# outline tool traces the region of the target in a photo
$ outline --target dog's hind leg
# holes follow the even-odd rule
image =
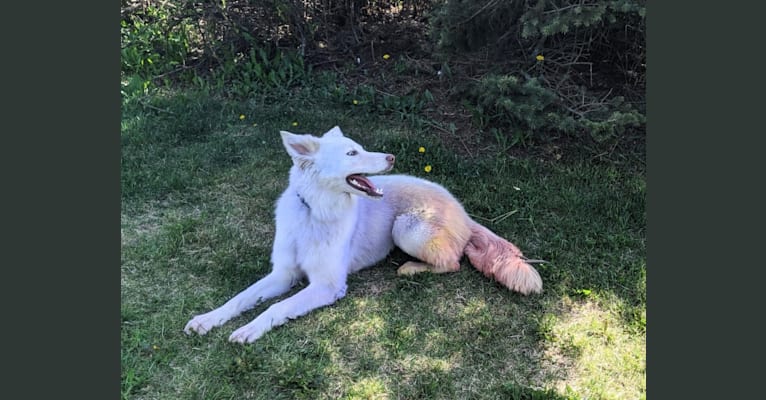
[[[459,263],[448,265],[434,265],[426,263],[414,261],[407,261],[397,269],[397,275],[412,275],[423,272],[439,273],[456,272],[460,267]]]
[[[400,215],[395,221],[392,232],[395,244],[408,254],[421,260],[423,262],[409,261],[398,268],[397,275],[411,275],[422,272],[441,273],[454,272],[460,269],[460,260],[470,231],[460,224],[452,226],[438,220],[431,219],[413,213]]]

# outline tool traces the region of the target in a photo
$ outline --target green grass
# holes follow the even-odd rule
[[[582,161],[544,161],[533,158],[513,158],[485,148],[481,159],[460,156],[444,145],[434,130],[422,129],[300,96],[285,99],[279,104],[258,101],[238,102],[200,93],[180,92],[130,98],[124,102],[122,118],[122,159],[121,390],[123,399],[259,399],[328,398],[630,399],[645,398],[645,279],[645,176],[638,170]],[[273,203],[285,187],[290,162],[280,143],[278,130],[320,133],[337,124],[369,150],[392,152],[398,157],[394,172],[423,176],[448,186],[477,220],[518,245],[529,256],[550,261],[538,266],[546,287],[542,296],[522,297],[483,277],[467,263],[455,274],[397,277],[395,267],[410,258],[397,250],[379,265],[351,276],[346,298],[273,330],[250,346],[227,343],[227,336],[273,303],[266,303],[202,337],[183,335],[182,328],[193,315],[216,307],[269,271],[269,257],[273,233]],[[430,174],[423,171],[426,164],[434,166]]]

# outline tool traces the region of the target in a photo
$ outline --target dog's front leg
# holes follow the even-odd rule
[[[252,308],[262,301],[282,294],[288,291],[294,284],[297,278],[293,272],[287,269],[275,269],[269,274],[246,289],[238,294],[221,306],[207,313],[196,316],[186,324],[184,330],[188,335],[193,331],[201,335],[206,334],[210,329],[221,325],[245,311]]]
[[[273,305],[251,322],[233,332],[229,338],[231,342],[246,343],[252,343],[274,327],[281,325],[289,320],[304,315],[314,309],[332,304],[345,295],[346,287],[345,281],[341,284],[331,284],[323,282],[315,282],[310,284],[305,288],[294,295],[280,302]]]

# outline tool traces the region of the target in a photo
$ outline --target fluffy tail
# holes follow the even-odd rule
[[[525,295],[542,292],[542,280],[538,272],[527,262],[529,261],[515,245],[498,236],[488,229],[474,221],[471,227],[471,236],[467,245],[464,250],[472,265],[486,276],[499,282],[510,289],[521,293]]]

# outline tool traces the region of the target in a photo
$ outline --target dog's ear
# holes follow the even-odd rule
[[[319,149],[319,141],[316,137],[306,134],[295,134],[285,131],[280,131],[280,132],[284,146],[290,156],[293,157],[304,158],[313,154]]]
[[[344,137],[343,133],[339,127],[340,126],[335,126],[324,134],[323,137]]]

